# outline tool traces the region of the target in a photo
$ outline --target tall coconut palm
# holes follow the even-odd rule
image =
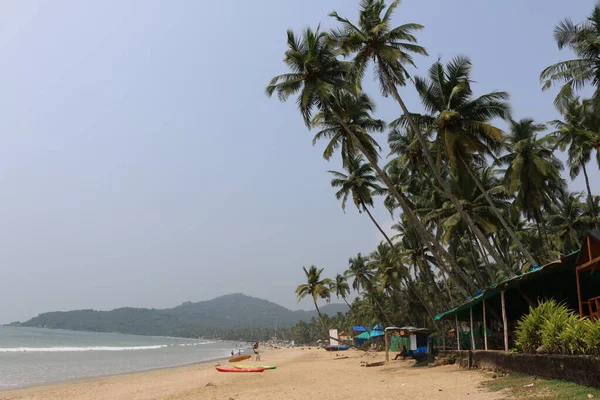
[[[360,293],[362,289],[367,291],[373,287],[374,271],[368,266],[368,259],[361,255],[359,252],[356,257],[351,257],[348,263],[349,267],[346,273],[346,277],[353,278],[352,285],[353,289]]]
[[[348,303],[347,298],[350,292],[350,288],[347,282],[347,277],[341,274],[337,274],[334,279],[331,283],[330,287],[331,291],[335,294],[338,299],[341,297],[348,306],[350,310],[353,307]]]
[[[327,278],[320,278],[324,268],[319,269],[315,266],[311,265],[308,270],[304,266],[303,268],[306,278],[306,283],[300,285],[296,288],[295,292],[299,301],[308,296],[312,298],[315,307],[327,336],[328,336],[328,330],[318,305],[318,300],[323,299],[329,302],[331,297],[331,280]]]
[[[569,169],[571,179],[575,179],[582,171],[584,176],[586,185],[588,204],[589,204],[592,218],[598,214],[598,210],[594,208],[593,195],[591,189],[587,168],[587,164],[590,162],[594,148],[597,147],[596,156],[599,168],[600,166],[600,120],[594,111],[590,100],[582,100],[578,97],[567,97],[558,103],[558,109],[563,116],[563,120],[555,120],[550,123],[557,129],[552,133],[556,136],[557,142],[557,146],[563,151],[567,150],[568,157],[567,162]]]
[[[510,106],[507,101],[509,97],[508,93],[495,91],[475,98],[471,88],[471,61],[463,56],[458,56],[445,65],[440,61],[435,62],[428,71],[428,78],[415,77],[415,87],[428,114],[413,114],[413,118],[423,132],[432,130],[436,132],[435,144],[438,149],[436,165],[441,168],[441,158],[447,159],[458,180],[473,180],[485,198],[496,217],[509,234],[521,252],[534,265],[535,261],[527,249],[519,240],[513,229],[496,206],[471,166],[476,156],[494,155],[499,149],[504,138],[504,132],[489,122],[495,118],[508,119],[510,115]],[[502,263],[506,273],[512,273],[510,267]],[[402,117],[398,122],[406,126],[406,117]],[[486,240],[482,244],[489,250]],[[451,190],[460,197],[451,186]]]
[[[339,103],[339,108],[345,111],[341,114],[344,124],[339,121],[337,117],[325,112],[318,112],[310,123],[321,130],[313,137],[313,145],[322,140],[329,140],[323,152],[323,158],[329,161],[337,149],[341,150],[342,166],[347,167],[348,160],[360,154],[354,140],[360,140],[362,147],[373,159],[378,159],[380,147],[370,134],[384,131],[386,123],[382,120],[374,119],[371,115],[375,108],[373,101],[366,94],[361,93],[357,96],[345,91],[338,91],[335,96],[330,97],[332,101]],[[352,131],[353,135],[348,134],[344,126],[346,126]]]
[[[334,12],[329,14],[342,24],[341,28],[333,32],[332,36],[345,54],[354,56],[354,62],[353,74],[358,80],[362,78],[368,65],[372,61],[375,65],[375,72],[379,80],[381,91],[384,96],[392,95],[400,106],[409,125],[414,132],[422,147],[424,155],[440,186],[461,215],[480,242],[500,265],[508,268],[496,251],[489,243],[483,234],[465,211],[459,200],[452,192],[448,183],[444,180],[429,151],[428,143],[399,94],[397,87],[405,85],[408,75],[406,65],[414,65],[411,53],[427,55],[425,49],[417,44],[413,32],[422,29],[421,25],[411,23],[392,28],[391,23],[391,18],[400,1],[395,0],[386,8],[385,0],[364,0],[360,2],[359,21],[356,25]]]
[[[347,86],[346,76],[348,71],[337,58],[337,51],[327,44],[327,34],[317,29],[307,28],[303,33],[302,37],[298,38],[293,31],[287,30],[287,41],[288,49],[285,54],[284,62],[289,68],[291,72],[274,77],[266,89],[266,93],[269,97],[276,93],[280,101],[285,101],[291,96],[300,92],[297,103],[306,125],[310,128],[314,109],[321,109],[335,88]]]
[[[587,85],[591,85],[594,89],[593,101],[596,113],[600,112],[600,45],[600,3],[595,5],[589,17],[583,22],[576,24],[569,18],[563,20],[554,28],[554,37],[559,49],[569,49],[575,54],[575,58],[554,64],[544,69],[540,76],[540,80],[543,84],[543,90],[550,88],[553,83],[562,83],[563,85],[557,96],[556,103],[560,102],[562,98],[571,96],[573,92],[581,89]]]
[[[308,28],[299,40],[293,32],[288,31],[288,47],[284,60],[292,72],[274,77],[266,89],[267,96],[271,96],[276,93],[281,101],[285,101],[294,94],[298,94],[297,102],[305,122],[309,128],[312,124],[312,117],[315,110],[322,113],[322,121],[336,120],[343,128],[352,143],[347,148],[354,146],[364,155],[403,210],[409,220],[435,257],[446,262],[453,268],[457,266],[454,260],[423,225],[418,217],[411,208],[406,196],[395,187],[389,177],[378,164],[378,157],[364,146],[366,132],[355,132],[346,122],[355,108],[352,103],[352,96],[343,95],[352,91],[347,80],[349,68],[336,58],[337,51],[329,45],[328,36],[318,30]],[[448,272],[453,278],[461,272],[457,267],[457,273]],[[460,281],[468,283],[468,277],[463,276]],[[440,262],[440,268],[444,267],[446,263]],[[354,98],[361,98],[358,93]]]
[[[585,234],[591,227],[591,217],[586,215],[585,205],[582,201],[582,193],[570,193],[564,190],[558,198],[557,205],[548,218],[548,224],[551,232],[563,254],[567,254],[572,252],[581,248],[581,241]]]
[[[520,212],[528,219],[535,221],[541,241],[549,252],[549,242],[545,227],[545,222],[541,212],[552,208],[552,199],[556,197],[565,184],[560,175],[563,165],[552,152],[553,139],[550,135],[538,138],[537,134],[544,131],[546,127],[542,124],[537,124],[531,119],[526,118],[519,121],[511,121],[510,126],[510,133],[505,144],[508,153],[498,159],[499,164],[507,166],[505,173],[505,185],[509,193],[516,194],[513,204],[513,210]]]
[[[348,175],[337,171],[327,171],[335,177],[331,181],[331,187],[340,188],[336,193],[336,198],[342,201],[342,209],[345,210],[347,199],[351,196],[354,203],[360,213],[366,212],[373,223],[389,244],[393,246],[391,240],[376,220],[368,208],[374,207],[372,195],[374,191],[381,191],[381,187],[377,184],[378,180],[370,164],[362,162],[365,160],[360,155],[356,155],[349,158],[346,163]]]

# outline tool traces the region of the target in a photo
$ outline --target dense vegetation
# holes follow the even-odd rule
[[[348,323],[434,325],[433,316],[493,283],[579,249],[587,230],[600,228],[600,197],[595,194],[587,172],[600,166],[600,5],[595,6],[588,19],[576,25],[568,18],[558,24],[553,34],[559,49],[573,52],[574,58],[545,68],[539,77],[544,90],[555,84],[561,88],[553,104],[562,117],[554,121],[537,121],[533,118],[513,119],[509,92],[478,93],[471,76],[472,64],[467,56],[434,61],[429,69],[413,77],[414,57],[428,55],[415,36],[424,27],[414,22],[396,26],[391,19],[400,2],[395,0],[388,7],[383,0],[360,0],[358,21],[353,22],[333,11],[330,15],[339,25],[330,32],[308,28],[299,34],[288,30],[284,61],[289,71],[272,79],[265,92],[284,101],[294,97],[306,127],[316,131],[313,143],[325,143],[323,158],[342,161],[338,171],[330,171],[336,196],[344,210],[350,202],[370,219],[386,239],[371,253],[351,256],[345,274],[327,280],[321,267],[304,268],[307,279],[296,291],[299,298],[330,299],[333,294],[346,300],[352,288],[358,296],[352,305]],[[363,81],[371,71],[380,88],[381,101],[396,101],[399,117],[386,123],[375,116],[375,100],[363,90]],[[376,203],[383,205],[395,220],[394,235],[389,238],[370,212]],[[411,112],[402,97],[403,87],[414,85],[423,106]],[[570,192],[566,181],[584,175],[586,192]],[[374,134],[386,132],[390,151],[386,158]],[[579,92],[587,86],[594,91],[590,99],[580,97]],[[566,165],[560,160],[559,151],[565,151]]]
[[[518,322],[516,348],[522,351],[530,353],[577,354],[585,354],[600,356],[600,321],[593,322],[587,319],[583,319],[563,305],[551,300],[542,302],[536,307],[531,309],[529,314],[524,317]]]
[[[317,314],[313,311],[292,311],[269,301],[239,294],[231,294],[207,301],[194,303],[187,302],[170,309],[121,308],[109,311],[82,310],[44,313],[19,325],[33,327],[103,332],[116,332],[133,334],[188,337],[196,337],[249,340],[266,340],[277,334],[278,337],[289,339],[291,335],[289,327],[301,321],[311,321]],[[323,310],[333,315],[348,310],[347,306],[342,304],[329,304]]]

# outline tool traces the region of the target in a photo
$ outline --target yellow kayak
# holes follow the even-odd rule
[[[274,366],[258,366],[240,365],[234,365],[233,367],[237,369],[256,369],[260,368],[267,369],[275,369],[278,367]]]

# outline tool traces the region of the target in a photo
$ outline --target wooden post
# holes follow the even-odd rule
[[[445,352],[446,349],[445,332],[444,325],[445,325],[442,321],[442,347]]]
[[[389,361],[389,347],[388,332],[384,332],[385,345],[386,349],[385,360],[388,361]]]
[[[475,338],[474,334],[473,315],[473,311],[471,306],[470,309],[470,324],[471,342],[471,346],[472,350],[475,350]]]
[[[505,290],[501,290],[501,302],[503,323],[504,335],[504,348],[507,353],[509,349],[508,336],[508,327],[506,311],[505,296]]]
[[[461,350],[460,345],[459,325],[457,316],[455,313],[456,331],[456,336],[455,334],[457,341],[457,348],[459,351]]]
[[[484,298],[483,300],[483,320],[484,340],[484,348],[487,352],[488,348],[487,330],[486,313],[486,302]]]
[[[576,283],[577,287],[578,301],[580,318],[583,318],[583,305],[581,297],[580,278],[579,270],[576,267]]]

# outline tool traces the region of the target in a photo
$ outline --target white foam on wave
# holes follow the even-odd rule
[[[103,351],[127,351],[150,350],[154,350],[168,347],[168,345],[154,345],[150,346],[141,346],[119,347],[103,346],[81,347],[52,347],[44,348],[26,347],[4,348],[0,348],[0,353],[10,353],[33,352],[80,352]]]

